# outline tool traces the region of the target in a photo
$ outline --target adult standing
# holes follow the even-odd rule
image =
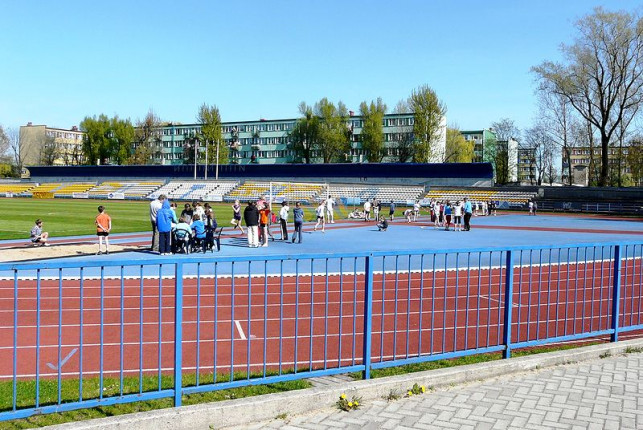
[[[154,252],[159,252],[159,234],[157,226],[157,215],[158,211],[162,209],[163,203],[167,198],[165,194],[161,194],[155,199],[150,203],[150,219],[152,227],[153,233],[152,238],[152,242],[150,250]]]
[[[471,203],[466,196],[464,199],[464,204],[463,208],[464,214],[464,230],[466,231],[470,231],[470,221],[472,214],[472,207]]]
[[[294,227],[294,231],[292,239],[292,243],[295,243],[296,238],[298,238],[298,243],[302,243],[302,228],[304,220],[304,212],[301,207],[301,203],[298,201],[293,211]]]
[[[259,246],[258,234],[259,216],[259,212],[256,206],[256,202],[249,201],[248,204],[244,210],[243,216],[247,231],[248,244],[251,248]]]
[[[162,208],[156,213],[157,227],[159,238],[159,246],[158,250],[160,255],[171,255],[171,240],[170,240],[172,225],[174,214],[167,199],[163,199]]]
[[[289,212],[289,207],[287,202],[283,201],[279,214],[281,230],[281,241],[287,241],[288,239],[287,223]]]
[[[334,209],[335,201],[330,194],[326,200],[327,219],[330,224],[334,223]]]
[[[395,203],[391,200],[389,207],[389,215],[390,221],[393,221],[396,207]]]

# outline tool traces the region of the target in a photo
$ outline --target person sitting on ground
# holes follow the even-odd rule
[[[42,231],[42,225],[43,223],[41,219],[37,219],[34,226],[31,230],[30,235],[33,246],[50,246],[47,242],[48,238],[48,233]]]
[[[349,213],[348,218],[351,219],[363,219],[365,215],[364,216],[364,212],[357,209],[355,209],[355,210]]]
[[[386,231],[388,227],[388,222],[384,216],[381,216],[380,219],[379,223],[377,224],[378,230],[379,231]]]

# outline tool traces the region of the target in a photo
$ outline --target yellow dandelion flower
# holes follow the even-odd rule
[[[352,402],[348,402],[348,406],[351,407],[353,406],[353,403]]]
[[[346,395],[345,394],[341,394],[340,397],[342,399],[346,399]]]
[[[413,394],[412,391],[409,390],[407,394],[410,396]]]
[[[359,402],[355,401],[354,404],[355,406],[359,406]]]
[[[421,391],[424,393],[426,390],[425,386],[421,386]]]

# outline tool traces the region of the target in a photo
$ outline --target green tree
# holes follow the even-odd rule
[[[204,102],[200,107],[197,116],[197,120],[201,125],[201,131],[198,137],[202,144],[207,145],[207,164],[215,163],[222,164],[228,164],[229,158],[229,148],[225,143],[222,135],[220,111],[216,105],[209,106]],[[201,157],[205,158],[205,153],[201,153]],[[218,161],[217,158],[217,148],[218,150]]]
[[[446,106],[437,96],[434,90],[427,85],[423,85],[413,91],[409,100],[409,104],[412,112],[414,112],[414,125],[413,130],[415,142],[414,162],[427,162],[437,159],[441,160],[444,156],[437,147],[437,143],[443,131],[443,123],[446,112]]]
[[[340,101],[336,106],[325,97],[315,104],[314,112],[319,118],[319,131],[318,150],[323,163],[330,163],[340,161],[344,161],[346,155],[350,150],[350,128],[347,127],[348,117],[348,111],[345,105]]]
[[[319,144],[319,137],[320,129],[319,118],[314,115],[312,107],[307,105],[304,101],[299,104],[299,111],[302,117],[298,119],[290,133],[289,138],[297,160],[309,164],[314,157],[314,152]]]
[[[86,163],[92,165],[99,163],[102,164],[108,160],[111,154],[111,140],[109,136],[110,128],[110,120],[106,115],[102,114],[97,117],[86,117],[80,124],[80,129],[85,132],[83,139],[83,155]]]
[[[640,104],[643,98],[643,19],[634,13],[620,12],[609,12],[597,6],[592,15],[586,16],[577,21],[576,25],[579,36],[573,45],[562,45],[561,49],[566,63],[545,62],[531,69],[539,79],[541,89],[564,97],[578,113],[596,129],[600,135],[601,158],[598,185],[607,186],[610,178],[608,151],[614,134],[622,124],[625,114],[632,106]]]
[[[468,163],[472,162],[474,154],[474,140],[467,141],[461,133],[458,127],[454,126],[455,127],[448,127],[446,131],[446,144],[444,162],[447,163]]]
[[[130,120],[128,119],[120,119],[116,116],[110,120],[110,136],[109,134],[111,145],[111,161],[119,165],[128,164],[131,159],[132,147],[132,143],[135,138],[135,130]]]
[[[360,103],[360,113],[363,119],[363,125],[360,136],[361,140],[362,148],[365,152],[369,162],[381,162],[386,154],[386,149],[384,146],[383,122],[387,107],[379,97],[376,101],[371,101],[370,105],[365,102]]]

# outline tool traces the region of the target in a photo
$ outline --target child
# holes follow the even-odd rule
[[[445,231],[449,231],[452,217],[452,208],[451,203],[447,200],[446,204],[444,206]]]
[[[462,231],[462,213],[463,209],[462,205],[460,201],[457,201],[453,208],[454,222],[454,231]]]
[[[296,238],[298,238],[298,243],[302,243],[302,228],[304,220],[304,213],[301,207],[301,203],[298,201],[294,210],[293,209],[294,230],[292,239],[292,243],[295,243]]]
[[[239,200],[235,200],[234,204],[232,205],[233,213],[233,218],[230,223],[234,225],[233,230],[237,229],[238,228],[241,232],[241,234],[245,234],[241,224],[241,206]]]
[[[282,201],[282,207],[279,212],[281,232],[281,241],[287,241],[288,239],[287,223],[289,212],[289,207],[287,201]]]
[[[194,239],[199,240],[202,242],[203,251],[205,252],[205,243],[203,243],[206,237],[205,225],[201,218],[200,214],[195,213],[193,216],[193,221],[191,227],[193,234]]]
[[[48,232],[42,232],[42,220],[37,219],[34,226],[31,230],[30,235],[33,246],[50,246],[47,242],[48,238]]]
[[[262,204],[264,205],[258,206],[260,223],[259,230],[259,241],[262,247],[268,247],[268,240],[269,230],[268,232],[269,227],[270,211],[268,204]]]
[[[108,237],[111,229],[111,218],[108,214],[104,212],[104,206],[100,205],[97,209],[99,214],[95,217],[95,223],[97,228],[98,244],[98,251],[96,255],[102,254],[101,247],[102,249],[103,237],[105,241],[105,254],[109,254],[109,241]]]
[[[317,220],[316,224],[314,228],[314,231],[316,231],[321,222],[321,224],[322,232],[325,233],[325,201],[322,201],[319,205],[316,210],[316,214]]]
[[[386,231],[388,227],[388,222],[384,216],[381,216],[380,219],[379,223],[377,224],[378,230],[379,231]]]
[[[404,211],[404,215],[407,221],[407,223],[411,223],[412,221],[412,217],[414,212],[413,209],[409,208]]]

